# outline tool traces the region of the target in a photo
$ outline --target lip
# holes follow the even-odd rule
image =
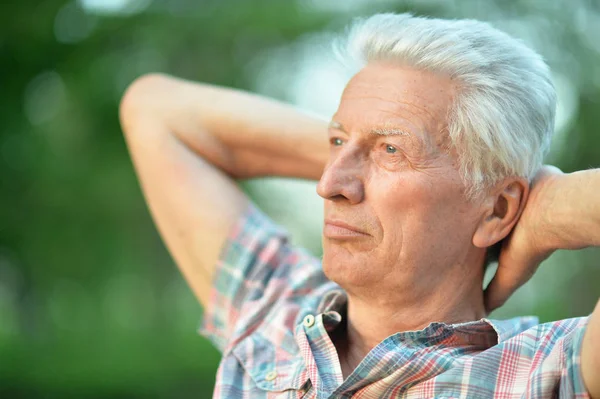
[[[324,225],[323,232],[324,236],[328,238],[339,239],[347,239],[365,237],[369,235],[355,227],[341,221],[336,220],[326,219]]]

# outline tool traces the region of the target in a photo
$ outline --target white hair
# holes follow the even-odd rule
[[[488,186],[508,176],[524,177],[530,181],[541,166],[549,146],[554,127],[556,96],[548,67],[539,55],[520,41],[486,23],[473,20],[448,20],[414,17],[409,14],[378,14],[368,18],[356,20],[350,27],[346,38],[338,49],[338,55],[349,57],[354,67],[362,68],[369,62],[384,61],[442,74],[457,82],[458,93],[448,114],[448,131],[451,143],[459,155],[459,169],[470,196],[475,196]]]

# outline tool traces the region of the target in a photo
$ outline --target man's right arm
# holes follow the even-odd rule
[[[185,81],[157,74],[140,77],[128,89],[121,102],[120,117],[127,144],[148,206],[163,240],[188,283],[203,306],[207,304],[215,265],[231,228],[247,208],[248,200],[233,179],[266,176],[283,176],[316,179],[320,177],[328,155],[328,147],[325,121],[305,114],[288,105],[244,92]]]

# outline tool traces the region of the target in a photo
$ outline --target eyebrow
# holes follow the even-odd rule
[[[377,135],[388,136],[394,136],[392,135],[401,136],[413,136],[413,135],[401,129],[388,127],[378,127],[370,130],[369,133]],[[347,134],[349,133],[345,130],[342,124],[336,121],[332,120],[329,124],[329,128],[333,128],[334,129],[339,130]]]
[[[399,135],[402,136],[411,136],[411,134],[407,132],[400,129],[394,128],[375,128],[370,131],[371,135],[372,134],[387,136]]]

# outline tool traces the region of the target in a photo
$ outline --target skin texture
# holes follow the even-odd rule
[[[456,154],[447,141],[445,117],[456,90],[451,80],[425,72],[383,64],[371,64],[352,79],[345,91],[326,140],[327,123],[284,104],[244,92],[195,83],[156,74],[141,77],[130,86],[121,103],[121,120],[127,144],[145,197],[156,224],[172,256],[203,306],[209,303],[210,286],[219,252],[230,228],[247,207],[248,200],[234,179],[277,175],[320,180],[317,191],[324,199],[326,220],[323,237],[325,273],[348,291],[349,303],[346,327],[332,332],[331,337],[337,349],[343,373],[346,377],[372,348],[392,333],[423,328],[432,321],[457,322],[477,319],[504,302],[513,291],[530,278],[540,262],[556,249],[574,249],[600,245],[600,170],[563,174],[554,168],[544,168],[534,180],[530,195],[527,181],[513,176],[498,183],[476,201],[467,201],[456,168]],[[583,378],[592,397],[600,398],[600,308],[598,304],[586,330],[581,357]],[[484,299],[482,288],[482,265],[486,248],[507,237],[501,250],[499,270]],[[360,233],[335,226],[352,224]]]
[[[223,244],[232,227],[248,206],[248,199],[235,183],[237,178],[273,175],[318,179],[322,172],[327,157],[326,122],[300,112],[291,106],[244,92],[181,80],[158,74],[144,75],[131,84],[121,101],[120,116],[126,142],[142,189],[154,221],[169,251],[200,303],[205,307],[208,302],[216,264]]]
[[[327,277],[345,289],[349,296],[348,317],[348,339],[339,343],[340,353],[347,352],[345,374],[353,369],[367,352],[388,336],[396,332],[423,328],[433,320],[451,323],[479,319],[485,315],[482,284],[485,249],[506,236],[518,218],[528,186],[520,179],[507,179],[476,203],[467,199],[454,152],[448,145],[446,117],[456,90],[449,78],[422,71],[383,64],[370,64],[355,76],[347,86],[329,129],[330,157],[316,190],[324,198],[325,214],[323,269]],[[361,234],[346,235],[335,225],[346,224]]]

